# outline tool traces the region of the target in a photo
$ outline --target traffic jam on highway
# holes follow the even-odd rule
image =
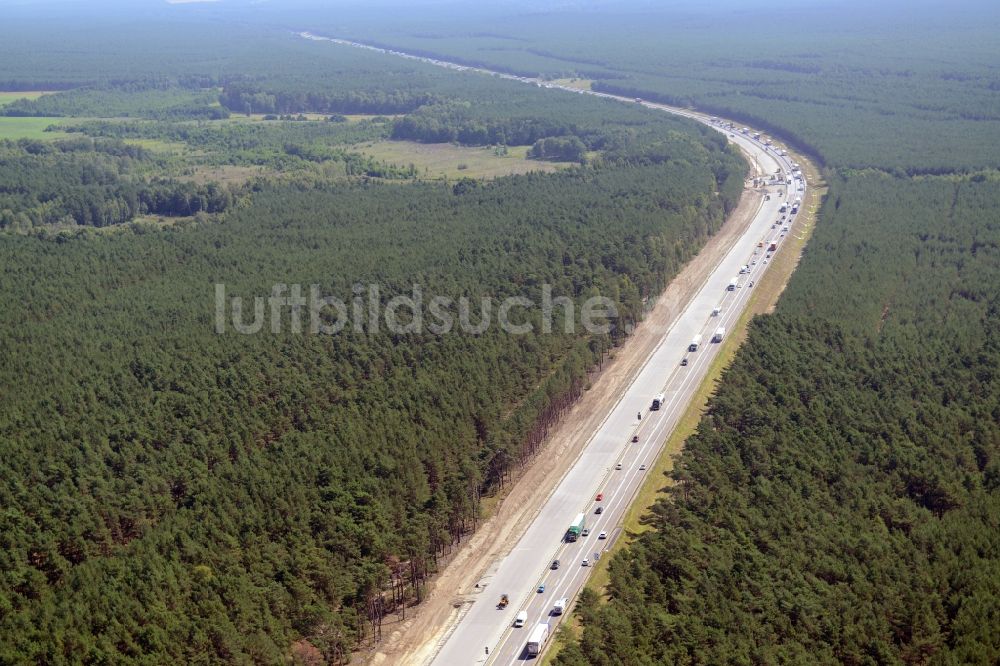
[[[737,323],[757,278],[765,269],[790,230],[802,204],[807,183],[798,164],[792,161],[786,150],[761,133],[715,117],[644,100],[556,84],[552,82],[482,69],[345,40],[301,33],[302,38],[333,42],[419,61],[459,71],[471,71],[542,87],[637,104],[694,119],[709,125],[738,142],[747,142],[770,158],[779,168],[768,175],[758,175],[752,184],[765,192],[756,221],[773,193],[781,199],[773,223],[762,228],[762,237],[740,264],[738,271],[720,290],[713,307],[704,304],[706,319],[684,348],[684,354],[655,395],[648,396],[645,408],[639,410],[629,432],[621,432],[624,444],[617,458],[593,490],[592,498],[566,527],[558,530],[562,538],[539,567],[544,567],[531,590],[526,593],[512,622],[504,620],[503,629],[477,616],[465,632],[454,629],[438,647],[433,663],[450,664],[461,658],[466,664],[474,662],[470,649],[481,649],[479,659],[494,664],[532,659],[540,654],[585,581],[593,563],[598,561],[618,535],[619,526],[649,467],[657,460],[667,436],[686,404],[685,398],[705,373],[713,355],[705,351],[703,339],[717,345]],[[520,556],[506,580],[524,582],[526,560]],[[505,619],[513,596],[506,592],[497,597],[496,608]],[[459,620],[460,624],[473,620],[474,610]],[[531,553],[530,547],[516,549],[521,553]],[[566,506],[557,506],[560,516]]]
[[[579,590],[578,571],[594,564],[609,547],[625,509],[633,496],[622,489],[630,485],[616,473],[625,472],[643,475],[657,458],[663,441],[654,441],[662,428],[648,428],[653,413],[677,407],[668,396],[681,394],[677,386],[705,354],[703,341],[707,338],[710,344],[719,344],[724,340],[730,320],[737,318],[758,276],[768,264],[790,230],[802,204],[806,182],[798,164],[789,160],[786,151],[761,134],[712,117],[708,122],[722,131],[741,134],[757,143],[780,160],[786,169],[755,179],[755,185],[775,194],[782,199],[776,219],[720,295],[716,306],[707,315],[702,331],[691,339],[679,367],[669,376],[662,392],[650,398],[647,410],[636,414],[636,425],[632,432],[623,434],[629,444],[614,466],[614,471],[596,491],[589,506],[577,515],[565,531],[562,541],[551,563],[539,578],[533,597],[552,599],[549,603],[538,604],[534,598],[517,613],[510,633],[506,634],[495,652],[498,662],[504,658],[502,649],[508,641],[517,642],[516,635],[527,629],[522,650],[513,652],[518,660],[530,659],[540,654],[564,614],[570,608],[575,590]],[[542,616],[529,623],[532,608],[536,614],[540,605]],[[609,512],[609,504],[621,501],[620,511]],[[575,567],[566,573],[565,567]]]

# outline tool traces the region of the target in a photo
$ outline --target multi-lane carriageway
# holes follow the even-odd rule
[[[513,548],[480,585],[478,597],[450,633],[432,663],[442,665],[484,663],[511,664],[530,659],[524,647],[533,626],[544,621],[550,625],[550,637],[564,617],[550,614],[555,601],[565,597],[574,600],[592,569],[581,564],[585,557],[592,563],[618,536],[621,520],[665,442],[704,377],[720,345],[710,342],[719,326],[731,333],[741,316],[755,283],[769,266],[768,249],[773,242],[779,249],[794,216],[777,212],[787,196],[793,199],[803,195],[794,185],[769,186],[770,201],[762,201],[752,222],[669,330],[578,458]],[[791,172],[791,164],[748,137],[734,132],[731,139],[742,144],[764,173]],[[569,544],[562,540],[566,531],[578,512],[585,512],[589,535]],[[519,610],[529,613],[523,629],[511,626]],[[655,412],[650,409],[653,396],[664,393],[665,405]],[[689,352],[687,347],[697,333],[703,337],[697,352]],[[512,601],[505,610],[497,610],[496,603],[505,592]],[[732,278],[738,279],[735,291],[726,290]],[[553,571],[549,565],[558,558],[561,566]],[[749,265],[749,273],[740,274],[743,265]],[[598,504],[604,508],[601,515],[594,513]],[[603,493],[603,502],[594,501],[598,493]],[[602,531],[607,532],[607,539],[598,539]],[[545,592],[536,591],[544,583]]]
[[[770,186],[771,201],[763,201],[753,221],[666,334],[589,442],[576,462],[538,512],[526,532],[480,588],[477,599],[448,637],[433,664],[511,664],[531,658],[525,652],[527,637],[537,623],[548,622],[551,634],[566,616],[550,615],[555,600],[563,598],[575,599],[591,570],[581,564],[585,557],[592,563],[617,537],[624,514],[710,365],[720,345],[710,342],[717,328],[724,327],[727,335],[735,328],[756,283],[769,265],[767,250],[773,241],[779,248],[786,234],[778,209],[786,201],[781,194],[790,190],[793,199],[803,194],[788,186]],[[791,165],[742,134],[731,138],[743,144],[765,173],[791,170]],[[569,544],[562,541],[566,530],[578,512],[585,512],[589,535]],[[517,611],[526,610],[529,618],[523,629],[511,626]],[[509,594],[512,603],[503,611],[495,609],[501,593]],[[665,405],[655,412],[650,409],[653,396],[664,393]],[[697,333],[703,337],[697,352],[689,352],[687,347]],[[737,289],[728,292],[729,281],[736,277]],[[561,561],[558,570],[549,568],[554,559]],[[740,274],[743,265],[749,265],[749,273]],[[604,508],[601,515],[594,513],[598,504]],[[603,502],[594,501],[598,493],[603,493]],[[598,539],[602,531],[607,532],[607,539]],[[545,593],[535,591],[544,583]]]
[[[720,345],[710,342],[719,326],[731,333],[746,306],[755,283],[768,268],[771,242],[779,249],[795,217],[788,213],[783,221],[780,206],[805,194],[794,184],[769,186],[770,201],[761,201],[755,218],[666,334],[553,493],[549,497],[511,551],[480,584],[478,597],[447,637],[433,663],[442,665],[483,663],[512,664],[529,659],[524,646],[533,627],[542,621],[550,624],[550,637],[564,617],[550,614],[556,600],[566,597],[573,601],[592,569],[581,564],[585,557],[592,563],[619,535],[620,521],[649,470],[653,467],[663,443],[676,424],[705,375]],[[730,139],[739,143],[757,163],[761,173],[792,172],[792,164],[750,137],[734,131]],[[589,535],[569,544],[562,540],[566,531],[578,512],[585,512]],[[524,628],[512,627],[515,615],[522,609],[529,613]],[[650,409],[653,396],[664,393],[666,402],[657,412]],[[506,609],[497,611],[496,604],[503,592],[512,600]],[[688,352],[688,345],[698,333],[703,338],[697,352]],[[737,288],[729,292],[727,288],[731,279],[737,278]],[[558,558],[561,566],[553,571],[549,565]],[[601,515],[594,513],[598,504],[604,508]],[[598,493],[603,493],[603,502],[594,501]],[[740,274],[743,265],[749,266],[749,272]],[[607,532],[607,539],[599,539],[601,531]],[[536,591],[544,583],[544,593]]]
[[[779,250],[796,217],[788,213],[783,221],[780,206],[806,195],[804,180],[769,185],[761,189],[759,209],[743,235],[738,239],[666,333],[590,439],[576,461],[538,511],[529,526],[504,558],[494,564],[478,585],[475,602],[466,605],[456,625],[448,630],[433,658],[434,665],[513,664],[530,659],[524,647],[533,627],[542,622],[550,624],[550,637],[567,615],[551,615],[555,600],[569,597],[571,604],[592,569],[582,564],[584,557],[593,562],[619,535],[621,520],[647,473],[653,468],[663,444],[685,410],[721,345],[710,342],[719,326],[730,335],[745,308],[755,283],[769,267],[769,246],[774,242]],[[758,173],[766,177],[780,171],[784,177],[796,170],[790,159],[779,154],[778,147],[765,144],[737,128],[695,112],[642,101],[567,87],[568,92],[601,96],[693,118],[725,133],[756,165]],[[562,88],[554,84],[406,54],[339,39],[329,39],[302,32],[301,37],[364,48],[458,70],[470,70],[550,88]],[[579,512],[585,512],[589,535],[570,544],[563,541],[567,528]],[[527,610],[528,620],[522,628],[512,627],[517,612]],[[662,393],[666,399],[662,409],[651,411],[652,397]],[[688,352],[688,345],[698,333],[703,337],[697,352]],[[508,594],[511,601],[503,611],[496,608],[501,594]],[[732,292],[726,289],[734,277],[738,285]],[[557,570],[549,568],[555,558],[562,564]],[[749,265],[749,272],[740,274],[743,265]],[[598,539],[601,532],[607,532],[607,539]],[[594,501],[600,492],[604,501]],[[599,504],[604,513],[594,513]],[[536,591],[544,583],[544,594]]]
[[[619,536],[619,526],[627,508],[708,369],[719,345],[709,341],[720,326],[729,334],[739,320],[756,282],[769,266],[767,249],[773,241],[779,248],[785,236],[779,210],[787,186],[771,187],[771,201],[764,201],[743,237],[739,239],[669,330],[551,496],[547,500],[522,537],[481,588],[479,597],[448,637],[433,663],[438,664],[510,664],[529,659],[524,647],[533,626],[547,621],[551,633],[566,616],[550,615],[556,599],[574,599],[591,571],[582,565],[584,557],[591,561]],[[585,513],[590,534],[571,544],[562,540],[567,528],[580,511]],[[763,167],[778,168],[779,158],[754,145],[754,158]],[[524,628],[513,628],[513,619],[520,609],[529,612]],[[653,397],[661,392],[667,397],[664,407],[654,412],[650,408]],[[511,604],[503,611],[494,606],[502,593],[510,594]],[[697,352],[688,352],[688,345],[697,333],[703,337]],[[729,281],[736,277],[737,289],[728,292]],[[558,570],[549,568],[554,559],[561,561]],[[750,265],[749,273],[739,274],[742,265]],[[732,137],[749,145],[751,139]],[[603,494],[603,502],[594,501],[599,492]],[[607,532],[608,539],[598,539],[602,531]],[[604,513],[594,513],[600,503]],[[544,583],[545,593],[535,591]],[[634,433],[640,441],[632,443]]]

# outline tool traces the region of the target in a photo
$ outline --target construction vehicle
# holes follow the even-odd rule
[[[509,603],[509,596],[506,594],[502,594],[499,602],[496,607],[501,610],[506,608]]]

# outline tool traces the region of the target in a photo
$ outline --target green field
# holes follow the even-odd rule
[[[131,138],[126,140],[128,144],[140,146],[148,150],[160,153],[167,153],[173,155],[180,155],[192,152],[191,147],[187,144],[177,141],[169,141],[157,139],[144,139],[146,138],[135,139]],[[46,134],[47,136],[54,133],[51,132]]]
[[[16,100],[25,98],[30,99],[35,99],[49,93],[45,91],[10,92],[0,91],[0,108]]]
[[[565,162],[546,162],[526,159],[528,146],[510,146],[506,155],[498,156],[491,147],[468,147],[447,143],[433,143],[429,144],[406,141],[387,140],[354,145],[354,150],[388,163],[400,165],[414,164],[421,177],[454,179],[463,177],[480,178],[492,178],[535,171],[552,172],[575,164]]]
[[[0,117],[0,139],[10,139],[14,140],[23,138],[40,139],[47,139],[64,138],[70,135],[66,133],[57,131],[49,132],[44,131],[50,126],[60,124],[65,120],[61,118],[45,117]]]

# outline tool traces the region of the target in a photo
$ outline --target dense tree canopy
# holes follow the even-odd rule
[[[719,225],[741,189],[743,168],[735,156],[693,139],[669,162],[596,166],[555,174],[512,177],[461,189],[435,184],[329,183],[303,192],[275,183],[253,194],[250,205],[222,214],[217,223],[151,233],[61,235],[54,240],[11,235],[0,237],[5,284],[0,321],[7,342],[0,350],[0,386],[15,387],[0,404],[2,580],[0,584],[0,661],[64,662],[280,662],[293,641],[305,637],[330,660],[337,660],[372,632],[371,621],[417,595],[437,556],[476,523],[481,493],[491,492],[535,449],[543,425],[585,387],[587,372],[641,315],[644,299],[656,293]],[[543,283],[579,302],[593,293],[607,294],[619,307],[610,336],[542,332],[538,310],[528,313],[537,327],[533,335],[509,335],[494,326],[479,335],[346,330],[337,335],[214,333],[214,283],[225,283],[229,296],[267,296],[275,283],[318,285],[349,302],[354,283],[378,283],[383,302],[420,284],[428,296],[539,296]]]
[[[755,319],[750,338],[723,379],[697,434],[688,440],[673,474],[674,484],[648,519],[656,529],[643,535],[611,563],[610,604],[584,610],[588,620],[581,643],[559,656],[559,664],[724,663],[996,663],[1000,649],[994,629],[1000,610],[996,582],[1000,577],[1000,303],[996,286],[1000,281],[1000,198],[996,181],[903,181],[867,172],[834,184],[834,204],[826,207],[807,256],[774,315]]]
[[[719,224],[739,192],[743,171],[717,135],[648,110],[299,39],[266,7],[227,32],[208,22],[96,30],[7,19],[0,28],[0,89],[67,91],[6,107],[9,114],[80,116],[71,128],[96,143],[3,143],[3,221],[19,228],[38,220],[118,221],[144,188],[207,189],[170,177],[193,164],[118,141],[197,147],[206,164],[268,166],[281,174],[241,189],[249,198],[195,228],[0,237],[4,276],[0,356],[0,560],[0,662],[281,662],[302,637],[332,662],[378,631],[378,618],[418,596],[436,558],[476,523],[481,494],[493,492],[538,446],[545,428],[586,385],[586,372],[641,314],[643,306]],[[564,12],[468,19],[449,14],[450,32],[424,7],[368,22],[347,11],[331,21],[300,13],[301,26],[528,75],[586,77],[595,89],[689,105],[764,128],[826,162],[831,188],[815,235],[775,314],[758,319],[648,520],[654,527],[612,561],[607,604],[590,591],[579,598],[584,630],[556,659],[562,664],[725,663],[997,663],[1000,535],[998,194],[997,165],[996,7],[929,9],[919,4],[896,16],[888,9],[775,13],[758,7],[701,15]],[[212,285],[244,298],[267,295],[275,282],[310,284],[346,298],[356,282],[379,282],[382,302],[419,284],[446,296],[536,295],[544,282],[579,300],[600,290],[619,304],[611,335],[446,336],[345,331],[336,336],[213,334]],[[599,153],[568,173],[442,184],[373,182],[370,178],[414,174],[360,158],[348,144],[389,136],[424,141],[531,146],[535,158]],[[393,114],[357,123],[221,120],[228,114]],[[292,179],[286,169],[335,165]],[[252,27],[271,18],[282,30]]]
[[[910,174],[940,173],[1000,166],[996,145],[1000,142],[995,36],[1000,27],[1000,6],[993,2],[973,0],[948,7],[945,13],[935,4],[884,2],[872,6],[852,0],[835,0],[820,6],[785,7],[785,12],[736,2],[680,10],[674,6],[636,8],[626,3],[585,12],[557,11],[534,13],[531,19],[505,6],[455,8],[445,23],[433,12],[416,10],[373,21],[361,17],[313,18],[309,24],[313,30],[503,71],[548,78],[577,77],[587,80],[593,89],[699,109],[774,132],[834,166],[887,168]]]
[[[144,178],[156,167],[151,155],[140,147],[113,140],[82,139],[47,142],[21,139],[17,142],[0,141],[0,229],[12,228],[23,230],[51,224],[65,224],[101,227],[128,222],[140,215],[189,216],[199,213],[219,213],[231,206],[235,196],[233,191],[212,183],[201,185],[160,178]]]

